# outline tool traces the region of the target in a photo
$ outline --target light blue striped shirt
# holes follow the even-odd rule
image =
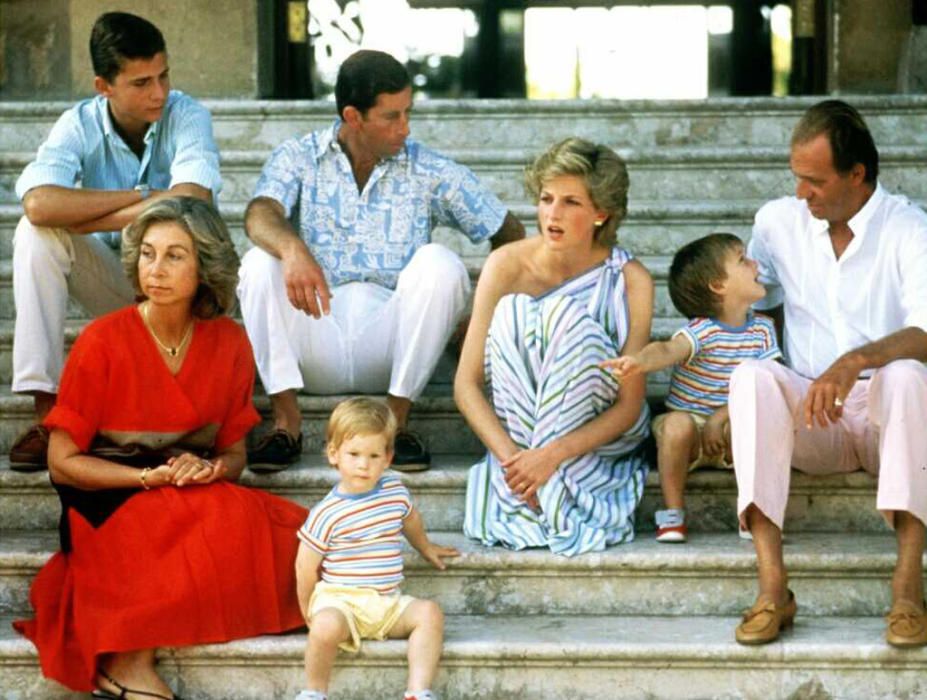
[[[214,142],[210,113],[199,102],[179,91],[171,91],[160,120],[151,124],[144,138],[145,149],[141,160],[127,145],[114,127],[105,97],[99,96],[82,101],[62,114],[39,149],[36,158],[24,170],[16,184],[16,193],[21,200],[29,190],[46,184],[72,188],[79,185],[89,189],[128,190],[145,183],[152,189],[164,190],[178,184],[195,184],[211,190],[215,198],[221,188],[218,150]],[[115,248],[119,243],[119,232],[97,234]]]
[[[342,121],[336,120],[332,126],[277,146],[265,164],[253,196],[273,198],[283,206],[288,217],[297,209],[299,231],[333,286],[356,281],[372,282],[394,290],[400,273],[418,248],[430,242],[432,229],[439,225],[451,226],[467,235],[473,242],[483,241],[499,231],[508,210],[466,167],[409,139],[399,154],[379,161],[360,193],[349,161],[336,138]]]

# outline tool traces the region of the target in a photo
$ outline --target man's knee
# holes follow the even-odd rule
[[[872,377],[869,394],[873,403],[871,405],[877,412],[892,405],[927,407],[927,370],[922,363],[912,359],[894,360],[878,370]]]
[[[745,359],[732,372],[729,385],[729,392],[731,399],[736,395],[742,395],[746,392],[752,394],[761,386],[776,382],[776,375],[777,363],[772,360]]]
[[[896,385],[900,388],[907,386],[924,386],[927,382],[927,369],[921,362],[911,359],[900,359],[892,362],[877,370],[875,377],[879,380]]]
[[[434,288],[451,288],[462,285],[469,287],[469,279],[466,267],[459,256],[443,245],[435,243],[429,243],[417,250],[401,275],[400,285],[407,280],[419,289],[424,285]]]
[[[14,269],[40,264],[49,260],[59,260],[68,258],[67,244],[69,235],[64,229],[35,226],[24,215],[18,223],[13,237],[13,259]]]
[[[254,289],[263,287],[267,288],[282,283],[282,261],[255,246],[242,257],[239,272],[239,283],[238,290],[240,295]]]

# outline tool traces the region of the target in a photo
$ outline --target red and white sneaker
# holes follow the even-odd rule
[[[656,511],[655,518],[657,528],[656,541],[666,543],[683,543],[687,541],[687,527],[685,521],[685,511],[682,509],[668,509]]]

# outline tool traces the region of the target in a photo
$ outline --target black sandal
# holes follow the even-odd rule
[[[152,698],[156,698],[162,700],[184,700],[179,696],[174,694],[170,697],[147,691],[137,690],[123,686],[101,668],[98,668],[98,673],[108,682],[119,690],[119,694],[117,695],[105,690],[99,689],[93,691],[90,697],[99,700],[129,700],[126,693]]]

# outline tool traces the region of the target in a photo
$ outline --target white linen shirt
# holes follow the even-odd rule
[[[784,304],[785,326],[785,353],[788,364],[806,378],[817,378],[842,354],[910,326],[927,330],[927,214],[902,196],[890,195],[879,184],[865,205],[848,223],[855,237],[838,260],[830,242],[828,222],[814,218],[803,200],[788,196],[765,204],[757,213],[747,254],[759,263],[760,280],[767,288],[767,297],[754,306],[763,310]]]

